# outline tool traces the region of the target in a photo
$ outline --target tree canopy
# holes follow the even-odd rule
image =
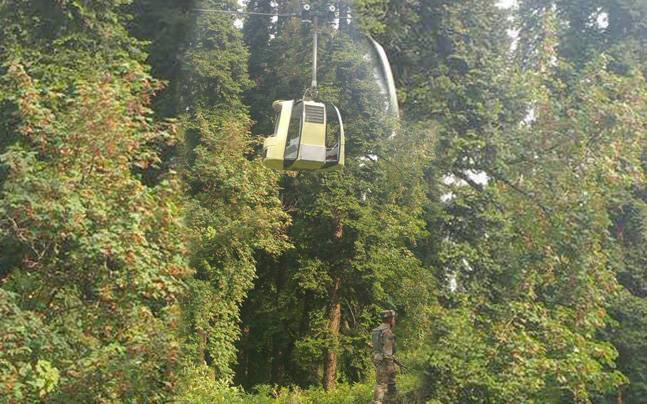
[[[262,166],[262,140],[274,132],[273,100],[300,99],[310,84],[313,24],[300,19],[300,2],[293,0],[59,0],[0,1],[0,402],[369,402],[374,381],[370,334],[383,310],[397,310],[398,355],[410,370],[399,377],[400,402],[466,403],[497,402],[641,402],[647,393],[647,139],[647,5],[637,0],[520,0],[508,9],[494,0],[356,0],[339,3],[335,21],[320,23],[317,99],[340,107],[347,139],[345,168],[321,172],[277,172]],[[382,44],[391,62],[401,110],[398,120],[389,112],[370,37]]]

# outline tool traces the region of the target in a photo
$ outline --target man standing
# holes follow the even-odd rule
[[[392,330],[395,325],[396,312],[393,310],[388,310],[381,313],[382,323],[379,327],[375,328],[372,332],[373,358],[373,362],[376,368],[376,383],[372,404],[382,404],[386,392],[389,399],[395,398],[396,394],[396,373],[395,364],[396,340]]]

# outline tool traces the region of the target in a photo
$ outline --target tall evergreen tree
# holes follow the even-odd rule
[[[336,103],[342,112],[347,134],[347,167],[338,172],[293,174],[283,177],[283,205],[292,217],[293,224],[289,233],[296,248],[276,260],[268,259],[260,274],[261,279],[244,310],[244,322],[247,334],[242,342],[240,381],[247,385],[266,382],[306,385],[322,383],[326,389],[333,389],[338,380],[359,381],[369,372],[367,341],[378,311],[393,304],[413,318],[419,319],[415,294],[428,295],[429,280],[410,248],[423,235],[420,209],[422,173],[417,163],[425,145],[417,146],[414,141],[389,142],[392,128],[384,108],[385,100],[375,80],[372,63],[365,63],[369,52],[362,34],[349,27],[347,31],[324,27],[320,47],[320,99]],[[258,91],[265,94],[265,105],[269,106],[274,99],[300,98],[310,79],[311,27],[294,19],[282,22],[277,36],[270,41],[269,51],[259,50],[265,54],[277,55],[271,68],[279,72],[274,80],[262,83]],[[403,162],[396,153],[405,153],[409,158]],[[399,289],[398,282],[408,285]]]
[[[190,263],[197,273],[189,282],[188,298],[184,302],[184,332],[187,367],[192,368],[206,363],[216,381],[230,381],[236,356],[235,344],[239,336],[239,308],[255,278],[255,253],[262,251],[270,255],[278,253],[289,246],[283,232],[288,217],[282,212],[276,189],[276,176],[256,161],[249,131],[252,124],[241,97],[252,85],[247,70],[248,54],[233,15],[203,11],[208,9],[235,10],[238,5],[235,1],[206,2],[196,1],[171,4],[161,10],[157,3],[142,0],[132,6],[137,15],[131,30],[150,41],[149,49],[151,67],[169,82],[167,92],[160,95],[156,105],[159,115],[178,119],[180,142],[178,147],[168,151],[167,157],[181,173],[188,198],[188,223],[190,227]]]
[[[250,108],[251,117],[254,121],[254,133],[259,134],[266,134],[272,131],[272,121],[273,111],[271,105],[267,105],[267,97],[263,90],[267,89],[277,78],[277,70],[271,65],[276,59],[272,54],[270,46],[270,40],[277,35],[278,21],[267,15],[249,15],[244,19],[243,33],[246,46],[250,49],[249,65],[249,75],[255,86],[247,91],[245,98],[246,103]],[[277,2],[270,0],[249,0],[246,4],[246,11],[256,13],[273,14],[279,11]]]

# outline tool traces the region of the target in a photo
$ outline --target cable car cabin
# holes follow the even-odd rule
[[[263,151],[263,163],[266,167],[283,170],[317,170],[344,166],[344,144],[345,140],[342,120],[339,110],[333,105],[328,106],[314,101],[274,101],[273,106],[276,113],[276,120],[274,134],[265,140]]]

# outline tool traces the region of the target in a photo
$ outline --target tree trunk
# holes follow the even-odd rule
[[[273,343],[272,353],[273,351],[273,357],[271,369],[271,376],[270,378],[273,384],[282,385],[284,384],[285,376],[285,357],[283,349],[281,342],[277,341],[276,336]]]
[[[326,391],[333,390],[336,386],[337,352],[341,319],[341,308],[339,292],[341,285],[341,277],[335,278],[333,288],[331,292],[331,302],[328,314],[328,324],[329,332],[332,338],[331,346],[328,347],[324,353],[324,363],[323,386]]]
[[[332,340],[329,346],[324,352],[324,363],[323,386],[326,391],[333,390],[336,386],[337,353],[339,342],[339,336],[341,320],[341,314],[340,291],[342,282],[341,277],[338,273],[333,276],[333,284],[330,293],[330,305],[328,311],[328,330]],[[343,238],[343,226],[339,217],[335,218],[334,240],[338,242]]]

